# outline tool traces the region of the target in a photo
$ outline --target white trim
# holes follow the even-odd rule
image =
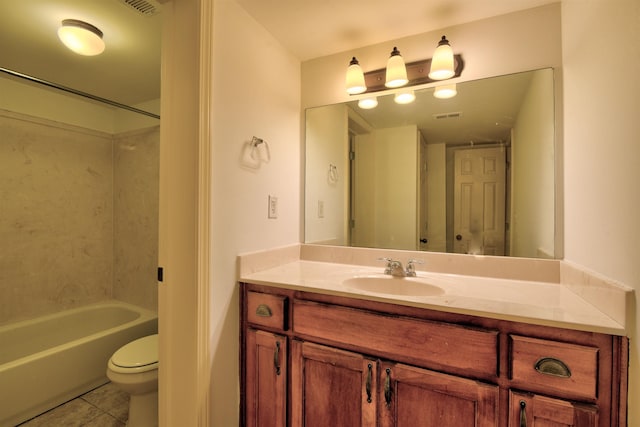
[[[161,427],[172,427],[177,425],[208,426],[210,401],[209,293],[210,283],[210,128],[211,56],[210,49],[213,19],[212,6],[208,0],[167,1],[163,7],[161,124],[160,165],[159,263],[164,269],[164,281],[159,284],[159,423]]]
[[[211,388],[210,379],[210,291],[211,215],[211,127],[210,110],[211,106],[213,21],[213,2],[200,0],[200,36],[199,67],[199,135],[198,148],[199,154],[198,177],[198,242],[197,257],[198,261],[197,284],[198,302],[197,325],[197,376],[198,410],[198,426],[209,426],[210,392]]]

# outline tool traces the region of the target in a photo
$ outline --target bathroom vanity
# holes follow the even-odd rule
[[[505,296],[501,302],[487,302],[478,297],[477,312],[461,308],[460,289],[455,290],[456,277],[446,276],[447,282],[438,282],[437,275],[426,276],[445,290],[443,295],[422,297],[391,295],[343,288],[345,276],[378,277],[375,269],[351,268],[327,263],[296,261],[263,273],[241,275],[241,343],[242,425],[251,426],[486,426],[574,426],[587,427],[626,426],[628,339],[607,324],[577,325],[583,314],[558,311],[553,300],[574,297],[546,292],[550,312],[544,312],[545,303],[538,303],[541,311],[537,317],[531,315],[531,307],[522,306]],[[524,299],[534,300],[522,283],[515,283]],[[498,306],[510,307],[521,315],[502,313]],[[564,299],[579,311],[578,303]]]

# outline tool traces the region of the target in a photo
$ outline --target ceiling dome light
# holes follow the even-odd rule
[[[85,22],[73,19],[66,19],[62,21],[62,25],[58,30],[58,36],[63,43],[72,51],[81,55],[90,56],[98,55],[103,52],[105,48],[105,44],[102,38],[104,34],[99,29],[92,25]]]
[[[394,98],[394,101],[398,104],[407,104],[411,103],[416,99],[415,94],[413,90],[403,90],[403,91],[396,94]]]
[[[357,94],[364,93],[367,89],[363,72],[356,58],[354,56],[351,61],[347,70],[346,77],[346,92],[352,95]]]
[[[431,80],[442,80],[451,78],[455,75],[454,66],[454,57],[452,49],[447,38],[443,35],[434,53],[431,63],[430,71],[428,75]]]
[[[385,86],[389,88],[395,88],[403,86],[408,83],[406,68],[404,61],[397,48],[395,46],[388,60],[386,70],[386,75]]]
[[[378,102],[376,97],[370,97],[368,98],[364,98],[358,101],[358,107],[362,109],[372,109],[378,106]]]
[[[451,98],[456,96],[457,94],[456,84],[454,83],[452,84],[439,86],[435,88],[434,95],[434,97],[441,99],[446,99]]]

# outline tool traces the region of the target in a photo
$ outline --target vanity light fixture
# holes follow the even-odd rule
[[[454,58],[453,51],[445,35],[443,35],[434,53],[434,55],[431,61],[429,76],[432,80],[443,80],[451,78],[455,75],[454,64]]]
[[[356,58],[354,56],[351,61],[347,70],[346,77],[346,87],[347,93],[351,94],[351,95],[365,92],[367,89],[365,82],[364,74]]]
[[[358,102],[358,107],[362,109],[371,109],[376,108],[378,104],[377,97],[373,96],[375,97],[369,97],[361,99]]]
[[[396,88],[404,86],[408,83],[407,72],[404,61],[397,47],[394,47],[387,62],[385,85],[388,88]]]
[[[356,58],[352,57],[347,70],[346,79],[346,90],[350,95],[375,92],[398,88],[405,86],[413,86],[431,83],[460,76],[464,67],[464,63],[460,54],[454,54],[446,36],[442,36],[432,59],[421,60],[405,64],[399,50],[395,46],[388,60],[386,68],[363,72]]]
[[[394,101],[398,104],[408,104],[414,102],[415,98],[415,94],[413,90],[404,90],[402,91],[397,93],[394,97]]]
[[[451,98],[456,96],[457,94],[456,84],[454,82],[453,84],[443,85],[435,87],[434,93],[434,97],[441,99],[446,99]]]
[[[104,51],[105,45],[102,31],[96,27],[86,22],[74,19],[64,19],[58,31],[58,36],[65,46],[74,52],[86,56],[92,56],[100,54]]]

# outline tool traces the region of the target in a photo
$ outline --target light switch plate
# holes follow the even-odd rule
[[[277,204],[278,200],[276,196],[269,195],[268,210],[268,218],[271,219],[276,219],[278,214]]]

